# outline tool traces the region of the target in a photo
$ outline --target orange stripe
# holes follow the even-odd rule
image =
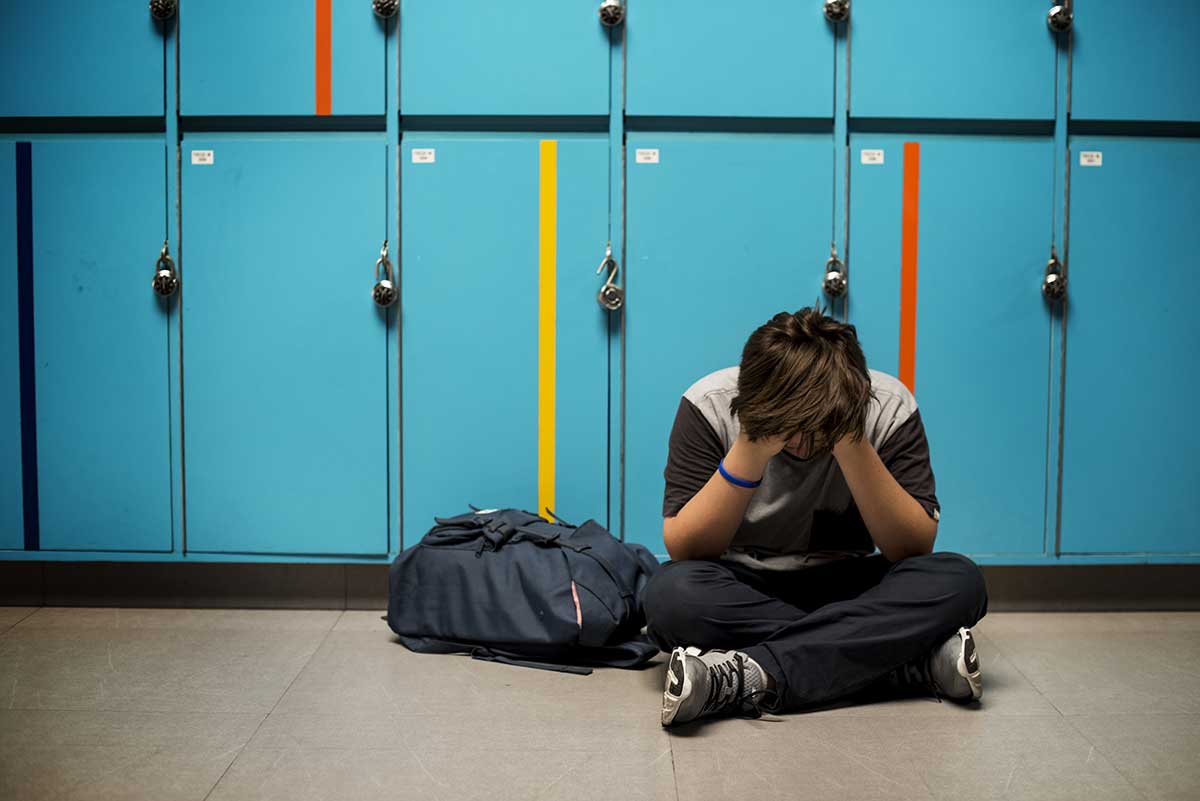
[[[316,115],[331,115],[331,4],[332,0],[315,0],[315,71]]]
[[[902,205],[899,359],[899,378],[910,390],[915,392],[915,369],[918,255],[918,224],[920,165],[920,145],[916,142],[905,142],[904,147]]]

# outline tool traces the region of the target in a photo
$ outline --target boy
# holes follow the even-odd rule
[[[670,438],[664,504],[664,540],[671,559],[648,583],[643,598],[651,639],[670,652],[662,708],[663,726],[688,722],[704,715],[805,709],[845,698],[882,680],[930,688],[938,695],[967,703],[981,697],[980,665],[970,629],[986,612],[986,589],[978,567],[962,555],[932,552],[940,513],[923,425],[912,394],[894,377],[868,370],[854,328],[809,309],[776,315],[748,338],[740,364],[700,378],[682,397]]]

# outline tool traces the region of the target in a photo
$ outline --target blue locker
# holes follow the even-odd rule
[[[385,113],[386,24],[373,15],[370,3],[357,0],[318,0],[281,13],[279,7],[268,3],[247,3],[240,0],[207,0],[180,4],[180,115],[376,115]]]
[[[1050,315],[1040,293],[1052,226],[1053,141],[1047,138],[925,136],[920,137],[915,339],[908,344],[913,360],[914,392],[928,436],[942,514],[937,548],[975,554],[1039,554],[1045,551],[1044,511],[1046,475]],[[901,377],[901,250],[905,144],[912,136],[860,134],[852,136],[849,320],[856,325],[870,367]],[[863,163],[862,150],[883,150],[883,163]]]
[[[627,114],[657,116],[784,117],[832,118],[834,82],[834,29],[824,18],[821,2],[796,3],[789,0],[749,0],[725,9],[725,13],[710,13],[686,0],[655,0],[631,5],[626,26],[627,66]]]
[[[375,135],[248,137],[185,137],[183,144],[182,203],[183,207],[184,436],[188,551],[311,554],[381,554],[387,552],[388,476],[388,403],[396,401],[387,382],[387,318],[371,301],[376,259],[389,227],[386,212],[386,144]]]
[[[625,378],[626,407],[624,539],[643,544],[662,556],[662,506],[668,438],[681,395],[694,381],[714,370],[738,364],[746,337],[778,311],[795,311],[817,301],[832,229],[831,185],[833,149],[829,135],[738,135],[630,133],[627,165],[628,247]],[[644,151],[657,151],[657,163]]]
[[[1022,120],[1053,120],[1055,115],[1056,42],[1046,23],[1047,3],[1043,0],[982,0],[953,6],[939,0],[853,0],[850,24],[850,113],[853,117]]]
[[[463,513],[469,506],[526,508],[544,513],[543,503],[574,524],[591,517],[603,522],[607,493],[608,314],[595,301],[605,276],[596,276],[608,231],[608,139],[600,135],[529,135],[409,134],[402,143],[403,307],[402,318],[403,544],[412,545],[433,525],[433,517]],[[554,483],[549,493],[538,482],[542,473]],[[553,310],[554,325],[543,325],[541,314]],[[539,359],[540,348],[552,347],[545,364]],[[548,459],[538,450],[544,444],[554,454]]]
[[[37,449],[40,545],[45,550],[169,551],[171,547],[171,452],[169,434],[170,399],[167,307],[150,288],[155,264],[167,232],[165,149],[160,138],[130,139],[77,138],[34,142],[31,149]]]
[[[0,365],[0,549],[19,549],[23,547],[23,508],[22,457],[18,295],[17,238],[17,206],[15,145],[11,142],[0,142],[0,243],[6,243],[0,251]]]
[[[25,0],[0,0],[0,116],[160,116],[164,114],[164,40],[161,26],[151,16],[145,2],[55,4]]]
[[[1077,5],[1071,45],[1072,61],[1071,116],[1075,120],[1200,121],[1200,21],[1200,4],[1192,0],[1162,0],[1151,5],[1133,4],[1119,0],[1088,0]]]
[[[596,0],[527,0],[521,3],[498,3],[487,0],[402,0],[400,15],[400,110],[405,115],[606,115],[609,111],[609,34],[598,19]]]
[[[1193,368],[1200,341],[1195,302],[1200,295],[1200,279],[1194,266],[1200,242],[1195,213],[1200,207],[1200,141],[1192,139],[1143,139],[1087,136],[1071,138],[1071,240],[1067,322],[1061,541],[1062,553],[1200,553],[1195,457],[1200,451],[1200,432],[1189,418],[1200,383]],[[1082,153],[1099,153],[1099,166],[1079,166]]]

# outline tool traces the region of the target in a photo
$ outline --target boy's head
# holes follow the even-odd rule
[[[847,434],[858,440],[863,434],[868,404],[871,398],[871,382],[854,327],[826,316],[817,308],[807,308],[793,313],[781,312],[752,333],[743,348],[737,392],[730,409],[739,417],[742,428],[751,440],[779,437],[789,438],[787,450],[797,456],[810,457],[827,451]]]

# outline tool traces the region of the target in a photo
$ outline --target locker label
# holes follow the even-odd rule
[[[637,149],[635,153],[635,159],[636,163],[647,164],[659,164],[659,149],[655,148],[653,149]]]
[[[210,150],[193,150],[191,153],[191,163],[194,165],[214,165],[214,151]]]
[[[1081,151],[1079,163],[1081,167],[1098,167],[1102,166],[1102,151]]]
[[[863,149],[861,152],[861,164],[866,165],[880,165],[884,164],[884,150],[880,149]]]
[[[417,164],[430,164],[435,163],[436,152],[434,148],[422,149],[415,148],[411,151],[412,155],[412,163]]]

